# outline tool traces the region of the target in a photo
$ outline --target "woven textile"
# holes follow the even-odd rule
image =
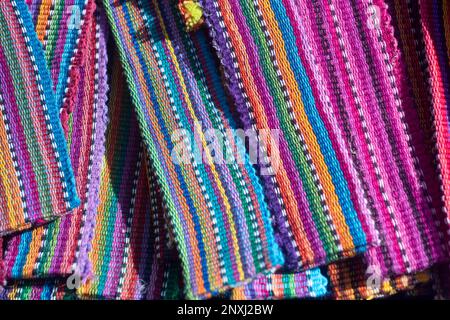
[[[289,224],[289,230],[281,230],[281,236],[287,255],[288,265],[294,268],[307,268],[365,251],[366,238],[355,209],[364,205],[361,199],[352,199],[350,194],[351,182],[346,177],[346,172],[353,164],[351,159],[346,159],[350,151],[336,139],[343,139],[328,128],[327,110],[323,110],[308,79],[300,51],[295,47],[299,30],[298,11],[303,4],[291,2],[287,4],[280,1],[202,1],[207,21],[226,72],[230,88],[244,125],[248,127],[255,125],[260,129],[278,129],[280,133],[279,146],[267,145],[269,157],[279,149],[280,159],[274,169],[274,178],[280,198],[272,198],[271,205],[279,226],[284,226],[286,219]],[[284,22],[279,25],[276,20]]]
[[[339,300],[350,300],[371,299],[390,296],[402,292],[414,289],[418,285],[422,285],[430,282],[431,276],[430,272],[424,271],[416,274],[387,277],[383,276],[374,268],[369,268],[366,260],[361,257],[357,257],[349,260],[342,261],[332,264],[328,268],[328,272],[331,294],[331,298]]]
[[[15,282],[7,287],[2,291],[0,291],[0,300],[72,300],[76,298],[73,292],[67,289],[65,281],[59,279],[55,280],[47,280],[25,281],[21,281]]]
[[[76,192],[74,178],[58,113],[48,71],[46,67],[42,49],[38,39],[27,7],[22,0],[15,1],[2,1],[0,5],[0,38],[2,39],[0,47],[0,110],[2,116],[0,122],[1,166],[0,209],[0,235],[28,228],[32,225],[39,224],[65,214],[80,204]]]
[[[46,0],[25,0],[28,6],[31,17],[35,26],[35,30],[38,38],[42,44],[44,50],[44,54],[52,81],[55,94],[55,100],[56,106],[61,107],[66,94],[66,90],[71,79],[69,75],[70,69],[73,63],[73,58],[78,50],[79,38],[83,32],[82,28],[87,16],[90,16],[95,0],[66,0],[62,1]]]
[[[428,69],[430,75],[431,87],[431,94],[436,134],[439,166],[444,196],[445,207],[447,214],[450,212],[450,188],[449,135],[448,131],[449,127],[450,89],[450,35],[448,22],[450,18],[448,1],[419,1],[421,24],[424,39]]]
[[[449,162],[450,58],[450,0],[0,0],[0,300],[151,300],[215,298],[237,300],[317,299],[354,300],[369,299],[450,298],[450,166]]]
[[[20,279],[35,277],[64,276],[76,271],[81,274],[76,265],[79,250],[86,250],[85,246],[91,226],[90,222],[95,214],[98,201],[99,163],[104,151],[104,139],[107,113],[106,106],[106,93],[107,89],[106,66],[105,20],[99,21],[100,17],[91,10],[85,25],[86,29],[80,42],[82,46],[74,59],[71,71],[73,80],[68,91],[73,98],[62,110],[63,125],[67,138],[67,144],[75,176],[77,191],[81,200],[81,205],[70,214],[45,226],[11,237],[6,244],[5,265],[7,278]]]
[[[0,237],[0,289],[1,291],[1,287],[5,284],[5,277],[4,273],[5,273],[4,269],[3,254],[3,238]]]
[[[213,156],[204,133],[209,129],[216,129],[222,132],[230,126],[225,116],[221,116],[206,86],[202,68],[198,61],[195,49],[184,28],[175,1],[103,1],[111,28],[118,47],[140,126],[142,136],[158,180],[175,237],[182,265],[186,298],[206,297],[230,286],[235,286],[260,274],[270,272],[282,264],[282,256],[275,241],[269,215],[260,186],[247,160],[241,162],[229,161],[224,164],[215,162],[220,153],[216,151]],[[176,144],[187,154],[187,162],[175,161],[171,154]],[[183,136],[196,132],[199,138],[193,147]],[[205,158],[198,160],[193,155],[200,147]]]
[[[239,72],[242,81],[255,81],[259,68],[246,69],[246,59],[239,60],[244,54],[253,55],[257,47],[262,70],[267,67],[267,59],[262,54],[263,46],[257,24],[271,35],[273,44],[270,48],[274,58],[281,66],[286,56],[291,65],[296,58],[298,67],[304,62],[305,74],[309,76],[312,95],[320,112],[331,117],[324,117],[325,124],[329,124],[329,134],[335,144],[343,143],[350,152],[348,160],[343,153],[341,160],[342,170],[359,179],[359,186],[352,191],[353,196],[361,195],[369,209],[359,214],[366,234],[373,234],[373,228],[380,239],[382,246],[372,250],[366,255],[370,265],[375,265],[384,274],[400,274],[422,270],[443,258],[443,251],[427,190],[421,182],[421,174],[416,165],[416,156],[411,145],[411,138],[405,122],[402,101],[403,93],[395,81],[401,81],[396,58],[398,53],[393,45],[393,32],[387,23],[374,23],[371,14],[372,6],[376,5],[382,16],[380,21],[386,21],[386,9],[382,1],[309,1],[254,1],[252,5],[234,1],[204,1],[204,8],[210,8],[207,18],[215,32],[216,42],[230,40],[235,51],[245,47],[246,52],[235,52],[235,67],[230,72]],[[224,65],[234,57],[224,45],[218,46]],[[251,98],[253,87],[244,82],[243,86],[249,96],[251,108],[257,108],[257,97]],[[246,24],[255,43],[253,48],[243,39],[243,28]],[[351,161],[354,169],[344,167]],[[276,20],[285,22],[278,27]],[[286,40],[284,45],[279,37]],[[221,19],[223,23],[217,23],[217,19]],[[219,9],[217,14],[212,8]],[[234,27],[237,23],[239,31]]]
[[[377,32],[379,41],[384,53],[391,58],[392,71],[390,74],[397,82],[392,82],[392,86],[401,102],[398,106],[398,114],[403,126],[408,129],[407,136],[408,147],[413,153],[413,168],[410,172],[415,172],[421,184],[423,192],[422,197],[428,207],[411,207],[412,212],[408,213],[396,210],[387,221],[383,215],[376,216],[377,226],[381,240],[380,246],[369,250],[366,255],[366,267],[386,279],[402,279],[401,275],[414,277],[415,272],[424,270],[441,261],[446,257],[446,249],[444,236],[444,218],[441,214],[441,204],[436,169],[433,165],[432,151],[430,147],[430,141],[432,137],[432,128],[427,118],[430,114],[426,88],[417,88],[427,82],[419,83],[427,79],[418,80],[424,71],[418,63],[418,48],[412,47],[421,43],[404,34],[410,34],[411,20],[406,16],[412,12],[411,8],[403,7],[398,3],[390,3],[390,14],[387,6],[382,1],[375,1],[374,5],[378,10],[382,23],[374,28]],[[346,284],[354,283],[358,287],[362,287],[358,282],[367,280],[366,274],[367,270],[358,269],[339,263],[331,268],[338,279],[350,279]],[[400,46],[398,47],[394,35],[394,27],[400,35]],[[412,218],[407,220],[399,220],[409,216]],[[391,227],[386,223],[393,223]],[[417,33],[413,36],[420,37]],[[343,270],[339,270],[344,265]]]
[[[231,299],[236,300],[248,300],[253,299],[257,300],[266,299],[281,299],[304,298],[314,298],[321,297],[327,294],[327,278],[322,275],[320,269],[316,268],[301,273],[285,274],[273,274],[268,276],[260,277],[248,284],[232,290]]]
[[[167,249],[168,234],[165,228],[164,211],[162,205],[161,191],[152,172],[147,169],[146,155],[139,134],[136,116],[131,104],[129,92],[123,84],[125,80],[120,65],[117,55],[112,58],[111,87],[108,104],[109,120],[106,136],[106,151],[101,160],[101,172],[97,212],[92,223],[95,227],[89,244],[90,250],[81,254],[80,259],[91,262],[89,278],[76,292],[82,299],[144,299],[148,297],[157,300],[173,293],[166,292],[166,288],[176,287],[171,282],[177,283],[177,270],[170,260],[177,258],[172,250]]]
[[[431,76],[429,72],[428,63],[424,55],[425,47],[424,35],[421,25],[420,13],[418,0],[405,2],[398,0],[388,0],[387,3],[390,15],[389,19],[394,28],[398,46],[400,53],[398,62],[400,67],[404,69],[401,75],[399,84],[404,94],[404,100],[403,107],[405,111],[405,118],[411,133],[412,143],[416,152],[418,164],[423,174],[422,178],[426,185],[432,206],[435,211],[434,220],[440,224],[440,231],[445,235],[446,231],[445,214],[443,210],[442,192],[440,185],[436,160],[436,129],[433,122],[432,93],[429,80]]]

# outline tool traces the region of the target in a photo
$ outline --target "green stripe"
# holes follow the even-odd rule
[[[142,135],[146,144],[151,159],[158,159],[158,153],[156,147],[151,138],[150,132],[143,121],[143,114],[136,84],[133,80],[133,72],[127,58],[126,53],[121,43],[121,38],[113,16],[111,5],[109,0],[103,0],[103,2],[111,30],[116,41],[120,56],[124,69],[128,85],[131,92],[132,101],[135,107],[140,125]],[[173,226],[175,230],[182,230],[181,222],[174,204],[164,171],[159,161],[154,161],[152,164],[154,168],[162,189],[165,204]],[[175,234],[179,250],[180,258],[182,262],[182,270],[185,281],[184,285],[185,287],[186,298],[195,298],[192,293],[191,280],[188,263],[187,250],[183,235],[176,231]]]
[[[128,100],[128,95],[125,94],[119,106],[116,106],[115,110],[111,110],[111,114],[121,113],[116,116],[121,120],[117,123],[120,124],[120,129],[115,141],[111,142],[115,146],[112,154],[106,150],[106,156],[109,160],[109,164],[111,168],[115,168],[114,175],[111,175],[107,190],[108,199],[107,197],[104,211],[99,214],[105,214],[105,220],[107,224],[103,224],[100,229],[100,248],[104,248],[100,266],[99,279],[95,292],[99,294],[103,294],[104,287],[106,283],[111,255],[112,243],[114,239],[115,231],[115,226],[117,215],[118,202],[121,190],[123,190],[123,180],[130,179],[125,174],[134,176],[136,167],[133,163],[131,167],[133,170],[129,172],[123,172],[126,166],[125,162],[128,152],[128,147],[134,143],[129,139],[133,138],[130,134],[130,122],[132,109]],[[116,129],[109,126],[108,131]],[[129,212],[125,212],[122,214],[129,214]],[[130,191],[126,190],[127,194]],[[111,121],[115,121],[113,118]]]
[[[175,95],[179,92],[173,74],[167,61],[172,61],[172,58],[166,55],[162,48],[157,49],[160,56],[158,60],[162,63],[165,70],[166,80],[172,89],[172,96],[174,100],[174,104],[177,110],[177,114],[180,120],[181,124],[180,128],[190,128],[190,124],[185,114],[185,110],[181,102],[184,96],[181,98]],[[214,192],[214,188],[203,164],[198,164],[196,167],[202,179],[206,191],[213,206],[217,211],[221,211],[218,201],[218,197]],[[144,10],[148,19],[153,21],[147,21],[152,24],[149,27],[149,36],[161,33],[154,27],[160,23],[158,18],[150,13],[149,5],[144,4]],[[231,264],[230,256],[226,254],[221,257],[227,267],[225,268],[228,279],[234,279]],[[194,204],[200,202],[199,198],[203,196],[196,193],[190,183],[185,183],[188,189],[189,194]],[[219,229],[220,235],[223,250],[228,247],[226,240],[225,230]],[[157,83],[157,75],[149,71],[149,75],[153,84]],[[212,258],[210,254],[207,254],[207,269],[211,269]],[[183,177],[187,177],[188,175],[184,165],[179,166]],[[159,103],[161,101],[160,97],[163,93],[158,90],[154,90]],[[163,125],[171,120],[163,110],[161,110],[162,115],[166,117]],[[223,218],[219,213],[216,217],[219,224],[223,225]],[[207,270],[202,270],[203,275],[209,275],[213,277],[217,276]],[[139,30],[139,25],[132,21],[134,30]],[[204,223],[202,223],[201,237],[205,234]],[[139,41],[139,48],[141,52],[145,52],[142,47]],[[143,59],[147,60],[150,55],[143,55]],[[132,11],[128,8],[130,15]],[[147,61],[147,68],[150,64]],[[205,252],[208,248],[205,245]],[[183,228],[178,229],[183,231]]]
[[[320,201],[320,196],[318,187],[315,183],[311,170],[307,163],[306,156],[298,146],[303,145],[295,131],[295,128],[290,119],[288,111],[288,106],[284,98],[283,91],[273,64],[268,46],[262,28],[261,28],[255,7],[251,1],[244,0],[240,0],[242,9],[252,36],[258,48],[259,59],[265,78],[273,97],[274,106],[276,107],[281,129],[286,136],[286,140],[290,143],[292,154],[300,175],[313,217],[320,238],[328,255],[333,254],[337,248],[333,240],[333,236],[330,227],[327,223],[325,214]]]
[[[50,24],[50,28],[48,32],[48,37],[46,43],[45,51],[45,55],[48,67],[51,70],[57,42],[59,38],[59,31],[62,17],[64,12],[63,11],[65,7],[65,0],[58,0],[54,5],[54,10],[53,14],[50,18],[51,20]]]
[[[43,160],[41,152],[46,150],[41,150],[40,146],[30,113],[30,105],[27,99],[26,94],[27,91],[23,83],[29,83],[33,79],[25,79],[18,66],[21,66],[15,51],[15,47],[13,43],[7,28],[8,25],[2,11],[0,14],[0,36],[5,53],[6,58],[9,66],[16,66],[10,69],[13,81],[13,85],[15,89],[15,95],[20,117],[25,134],[27,149],[29,153],[38,189],[38,194],[42,211],[43,217],[53,214],[52,201],[48,183],[47,168]]]
[[[196,82],[199,89],[202,100],[208,113],[209,118],[211,121],[213,128],[220,128],[220,132],[225,136],[224,127],[221,121],[221,118],[217,111],[216,107],[211,101],[206,84],[206,80],[201,69],[196,68],[196,63],[200,64],[197,58],[195,50],[192,43],[188,38],[186,32],[180,32],[181,38],[187,53],[187,56],[190,62],[191,68],[195,75]],[[249,230],[249,239],[252,249],[252,253],[253,261],[257,261],[260,263],[254,263],[257,268],[264,264],[264,258],[262,254],[258,259],[258,253],[262,251],[261,246],[256,243],[254,234],[256,229],[253,226],[252,220],[257,223],[254,210],[250,211],[246,200],[250,198],[244,194],[244,188],[240,183],[244,183],[242,175],[238,177],[238,169],[235,162],[227,165],[233,180],[238,182],[235,185],[242,203],[243,203],[244,215],[246,220],[246,224]],[[172,5],[170,5],[173,11],[173,16],[178,18],[173,19],[177,22],[177,29],[182,31],[185,27],[181,23],[182,20],[176,7]],[[257,269],[257,273],[261,271],[261,269]],[[222,151],[225,156],[225,153],[223,149]],[[248,257],[242,257],[245,259]]]

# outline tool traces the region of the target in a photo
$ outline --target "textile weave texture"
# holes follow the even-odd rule
[[[320,132],[310,131],[318,137],[328,134],[326,140],[319,140],[319,147],[336,150],[334,163],[341,169],[315,165],[317,175],[321,167],[324,172],[335,176],[342,172],[340,184],[351,189],[351,193],[340,193],[335,181],[322,187],[323,192],[337,193],[339,199],[348,201],[347,211],[338,208],[342,214],[339,226],[346,222],[349,233],[341,232],[335,227],[338,237],[320,236],[321,221],[302,217],[309,210],[301,210],[299,214],[288,214],[287,218],[292,229],[294,219],[315,222],[307,230],[319,230],[319,237],[302,238],[300,230],[291,232],[297,237],[293,245],[299,248],[308,248],[308,244],[315,243],[312,259],[324,262],[334,260],[318,254],[327,250],[327,241],[364,238],[364,234],[382,245],[369,250],[366,256],[370,264],[380,269],[382,274],[402,274],[425,269],[444,258],[444,251],[426,186],[420,182],[423,174],[416,164],[416,155],[412,146],[410,133],[406,124],[402,100],[404,96],[398,83],[402,81],[392,29],[388,24],[385,3],[374,1],[316,1],[312,3],[301,1],[249,1],[202,1],[224,68],[229,70],[229,86],[237,86],[243,90],[234,90],[236,102],[242,101],[242,117],[253,114],[256,122],[265,120],[257,110],[267,110],[274,93],[268,95],[275,79],[288,101],[283,109],[281,100],[272,104],[282,112],[301,113],[314,109],[307,119],[311,122],[323,123]],[[371,25],[370,7],[374,5],[380,8],[381,20],[385,23]],[[326,226],[333,229],[333,206],[324,204],[323,214],[330,212],[331,218]],[[309,102],[296,102],[292,92],[300,91],[302,97],[309,97]],[[357,242],[347,241],[348,249],[357,248]],[[301,251],[300,257],[305,260],[307,251]],[[333,159],[333,153],[321,152]],[[293,150],[294,140],[288,139]],[[300,200],[300,192],[295,197]]]
[[[82,204],[70,214],[54,222],[10,238],[6,244],[5,265],[7,278],[16,279],[65,276],[78,271],[77,260],[79,250],[85,250],[86,237],[89,233],[91,224],[85,222],[92,219],[95,214],[98,201],[99,167],[99,162],[104,152],[104,145],[107,116],[106,103],[107,80],[106,75],[106,64],[105,19],[100,26],[99,15],[94,16],[93,2],[90,2],[91,8],[85,25],[86,29],[80,42],[81,45],[73,62],[71,71],[72,81],[68,90],[71,103],[64,106],[61,116],[67,139],[67,146],[75,176],[77,191]]]
[[[273,271],[283,263],[283,258],[274,237],[268,210],[257,178],[249,162],[214,163],[204,133],[208,128],[223,131],[230,126],[226,118],[221,116],[215,102],[211,99],[195,49],[182,24],[175,2],[141,1],[103,1],[116,44],[117,44],[139,123],[142,137],[161,189],[181,260],[186,298],[206,297],[242,283],[259,275]],[[200,144],[193,147],[188,143],[184,146],[188,154],[187,163],[175,163],[171,154],[175,142],[173,134],[182,136],[197,131]],[[207,163],[195,159],[193,153],[197,146],[203,150]]]
[[[450,4],[448,0],[0,0],[0,300],[151,300],[220,298],[235,300],[332,299],[336,300],[450,298],[450,180],[448,119],[450,104]]]
[[[1,162],[0,215],[0,234],[4,235],[11,232],[25,229],[66,214],[72,209],[79,205],[72,168],[66,147],[66,142],[63,132],[48,70],[46,66],[41,45],[36,35],[28,8],[22,0],[16,1],[2,1],[0,5],[1,42],[0,55],[1,84],[0,101],[1,118],[0,123]]]
[[[160,188],[156,182],[156,177],[149,168],[148,159],[139,134],[136,115],[132,106],[128,89],[120,84],[125,81],[119,58],[113,55],[111,70],[111,88],[108,101],[108,123],[105,142],[106,150],[100,161],[101,165],[99,184],[99,201],[96,214],[92,223],[95,226],[88,244],[90,250],[81,253],[80,260],[91,262],[86,279],[82,279],[83,285],[77,289],[78,296],[84,299],[144,299],[148,297],[154,299],[170,298],[172,294],[177,296],[179,272],[176,263],[176,254],[168,248],[168,238]]]

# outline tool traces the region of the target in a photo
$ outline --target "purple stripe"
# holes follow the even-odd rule
[[[227,87],[233,99],[240,117],[244,129],[251,129],[253,124],[249,111],[247,107],[247,102],[244,93],[241,89],[238,77],[238,70],[234,69],[233,54],[229,46],[225,31],[220,27],[221,21],[219,14],[214,6],[214,1],[209,1],[201,0],[214,43],[218,55],[224,68],[225,75],[228,80]],[[285,266],[290,269],[296,268],[298,264],[297,251],[296,245],[289,236],[290,232],[289,226],[286,222],[286,217],[283,213],[282,203],[277,194],[278,187],[274,178],[268,175],[260,176],[269,207],[274,217],[275,231],[275,236],[277,241],[283,250],[285,258]],[[260,171],[263,167],[259,163],[256,168]]]
[[[108,119],[107,94],[109,88],[108,84],[107,67],[108,56],[106,51],[107,25],[103,10],[101,10],[98,16],[98,22],[100,27],[99,40],[98,69],[98,91],[96,111],[96,121],[94,141],[94,152],[92,156],[92,165],[90,169],[91,173],[88,190],[86,210],[84,220],[84,225],[81,234],[80,245],[77,265],[78,271],[83,278],[87,277],[92,272],[88,255],[91,249],[91,241],[93,237],[93,233],[95,224],[95,216],[97,212],[97,207],[99,203],[99,191],[102,160],[105,153],[105,136]]]
[[[0,82],[2,85],[2,95],[4,99],[6,118],[9,119],[9,127],[12,133],[10,137],[13,141],[14,146],[22,182],[26,196],[26,202],[28,213],[28,218],[31,219],[37,218],[41,213],[41,209],[36,178],[33,169],[33,165],[31,161],[26,138],[24,132],[16,99],[14,95],[15,91],[16,91],[13,85],[13,80],[9,71],[9,67],[2,47],[0,44]],[[18,150],[16,149],[20,147],[25,147]]]

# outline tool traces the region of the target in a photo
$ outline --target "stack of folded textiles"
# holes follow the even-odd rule
[[[450,107],[450,2],[434,0],[125,0],[8,0],[0,2],[0,261],[0,299],[22,300],[77,299],[205,299],[213,297],[236,299],[290,299],[294,298],[371,299],[393,295],[450,298],[450,183],[448,111]]]

